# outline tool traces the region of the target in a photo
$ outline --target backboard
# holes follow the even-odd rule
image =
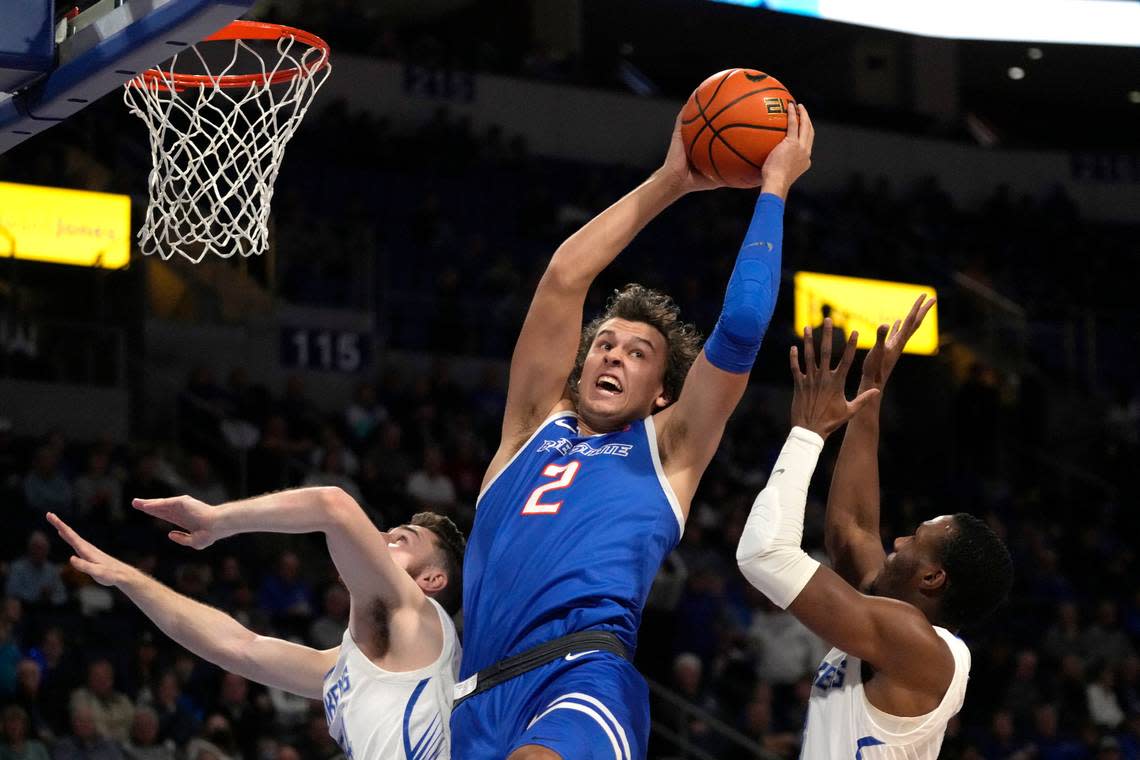
[[[116,89],[142,71],[161,62],[216,31],[246,12],[255,0],[101,0],[80,13],[56,20],[53,0],[4,0],[0,5],[0,154],[66,119],[106,93]]]

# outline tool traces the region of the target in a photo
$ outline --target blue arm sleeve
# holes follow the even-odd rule
[[[704,346],[705,355],[713,365],[728,372],[743,373],[750,371],[773,314],[781,277],[781,266],[784,201],[773,194],[760,194],[752,220],[738,255],[736,264],[727,287],[723,308],[717,323]]]

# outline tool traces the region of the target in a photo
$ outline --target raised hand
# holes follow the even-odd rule
[[[789,103],[787,136],[771,150],[762,168],[762,191],[772,193],[782,198],[786,197],[789,187],[811,167],[811,155],[814,142],[814,127],[805,107],[797,103]]]
[[[88,575],[98,583],[105,586],[116,586],[133,570],[130,566],[98,549],[80,536],[58,516],[49,512],[46,516],[47,520],[57,531],[61,538],[71,546],[75,553],[70,559],[70,564],[77,570]]]
[[[927,315],[936,303],[936,299],[928,299],[924,293],[918,297],[905,319],[895,321],[893,325],[880,325],[877,330],[876,343],[864,360],[859,391],[875,388],[882,389],[899,359],[906,344],[919,328]]]
[[[219,532],[217,523],[218,509],[187,495],[168,498],[154,499],[133,499],[132,507],[152,516],[179,526],[183,530],[171,530],[167,536],[176,543],[196,549],[204,549],[225,536]]]
[[[804,330],[804,357],[805,369],[801,371],[798,350],[794,345],[790,352],[791,370],[795,387],[791,411],[791,425],[806,428],[825,438],[855,415],[860,408],[880,393],[879,389],[873,388],[860,393],[854,400],[848,401],[845,394],[845,381],[854,357],[858,333],[852,331],[839,364],[835,369],[831,369],[832,322],[829,318],[824,320],[820,356],[817,363],[813,342],[813,333],[810,326]]]
[[[671,138],[666,158],[659,172],[660,176],[675,184],[678,192],[682,194],[696,191],[712,189],[725,186],[724,182],[706,177],[695,169],[689,162],[682,136],[681,125],[681,113],[678,113]]]

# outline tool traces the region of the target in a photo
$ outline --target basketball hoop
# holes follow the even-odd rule
[[[328,45],[319,37],[294,28],[258,22],[236,21],[160,66],[145,71],[125,85],[124,101],[148,126],[153,166],[149,176],[149,205],[139,238],[141,252],[167,259],[177,253],[196,263],[211,253],[226,258],[238,253],[244,256],[261,254],[268,246],[268,221],[274,185],[286,146],[331,69]]]

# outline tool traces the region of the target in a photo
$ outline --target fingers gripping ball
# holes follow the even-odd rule
[[[762,166],[769,153],[786,135],[788,102],[794,102],[790,93],[778,80],[762,72],[749,69],[730,69],[710,76],[695,90],[682,110],[682,136],[689,161],[696,170],[710,179],[719,179],[734,187],[754,187],[760,183]]]

